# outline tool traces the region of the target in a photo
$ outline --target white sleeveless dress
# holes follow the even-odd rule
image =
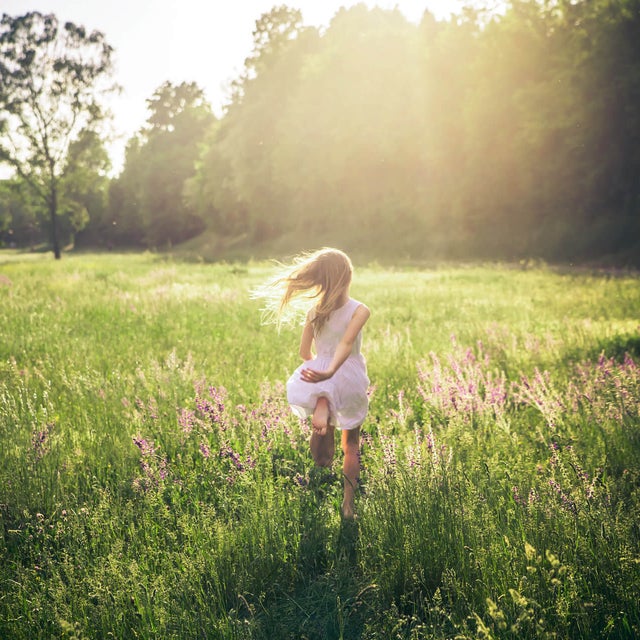
[[[287,382],[287,400],[295,414],[304,419],[312,414],[319,398],[324,396],[328,399],[331,424],[342,431],[360,426],[364,421],[368,410],[368,398],[367,394],[369,383],[365,359],[360,352],[363,332],[358,333],[350,355],[330,379],[314,383],[304,381],[301,377],[301,370],[308,368],[321,371],[328,367],[353,315],[361,303],[351,298],[346,304],[332,312],[325,324],[315,338],[316,358],[305,362],[296,369]]]

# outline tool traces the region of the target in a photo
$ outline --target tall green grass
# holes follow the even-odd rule
[[[283,383],[297,363],[299,328],[261,326],[259,309],[247,292],[271,273],[266,263],[195,265],[149,255],[83,255],[54,262],[45,257],[6,253],[0,261],[0,637],[15,638],[554,638],[632,638],[640,634],[640,389],[639,280],[633,275],[486,266],[390,269],[373,265],[357,267],[352,293],[373,310],[363,343],[372,382],[370,411],[362,439],[362,480],[355,524],[340,520],[341,483],[339,455],[333,470],[314,469],[308,450],[308,426],[294,419],[284,401]]]

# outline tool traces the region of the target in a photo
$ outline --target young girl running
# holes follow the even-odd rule
[[[354,495],[359,477],[359,434],[368,410],[367,392],[369,384],[365,360],[361,353],[362,329],[370,315],[369,308],[349,296],[353,268],[347,254],[335,249],[323,249],[316,252],[298,257],[285,273],[268,287],[271,293],[265,296],[277,300],[274,310],[278,320],[296,297],[306,295],[316,299],[317,303],[307,313],[300,344],[300,356],[304,362],[293,373],[287,383],[287,399],[293,411],[302,418],[312,417],[311,453],[316,464],[325,467],[331,466],[335,452],[334,429],[340,429],[343,453],[344,495],[342,506],[343,517],[351,520],[354,516]]]

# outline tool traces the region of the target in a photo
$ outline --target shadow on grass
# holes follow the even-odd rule
[[[339,561],[350,564],[355,568],[357,564],[358,558],[359,525],[357,520],[347,520],[342,517],[336,543],[336,555]]]
[[[598,341],[597,344],[588,355],[590,359],[598,359],[603,352],[606,358],[613,358],[618,362],[622,362],[627,354],[635,359],[640,358],[640,335],[619,335],[607,339]]]
[[[315,469],[310,476],[301,511],[300,538],[297,555],[295,559],[297,579],[292,583],[275,589],[257,620],[254,638],[293,640],[304,638],[308,640],[354,640],[361,638],[367,618],[365,614],[371,604],[369,600],[375,596],[375,590],[368,590],[362,595],[362,572],[358,562],[360,528],[357,520],[346,520],[339,517],[337,511],[342,498],[342,479],[327,469]]]

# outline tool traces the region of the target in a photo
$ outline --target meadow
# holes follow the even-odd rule
[[[0,251],[0,639],[25,640],[56,638],[366,639],[477,638],[639,638],[640,634],[640,281],[634,273],[600,273],[527,264],[392,268],[357,262],[352,294],[372,309],[363,344],[371,378],[370,409],[361,444],[362,482],[356,497],[356,522],[341,521],[340,455],[332,470],[314,469],[308,449],[309,426],[292,416],[283,398],[283,384],[298,361],[299,326],[267,327],[248,291],[269,276],[273,268],[265,262],[197,264],[154,255],[68,254],[60,262],[43,255]]]

